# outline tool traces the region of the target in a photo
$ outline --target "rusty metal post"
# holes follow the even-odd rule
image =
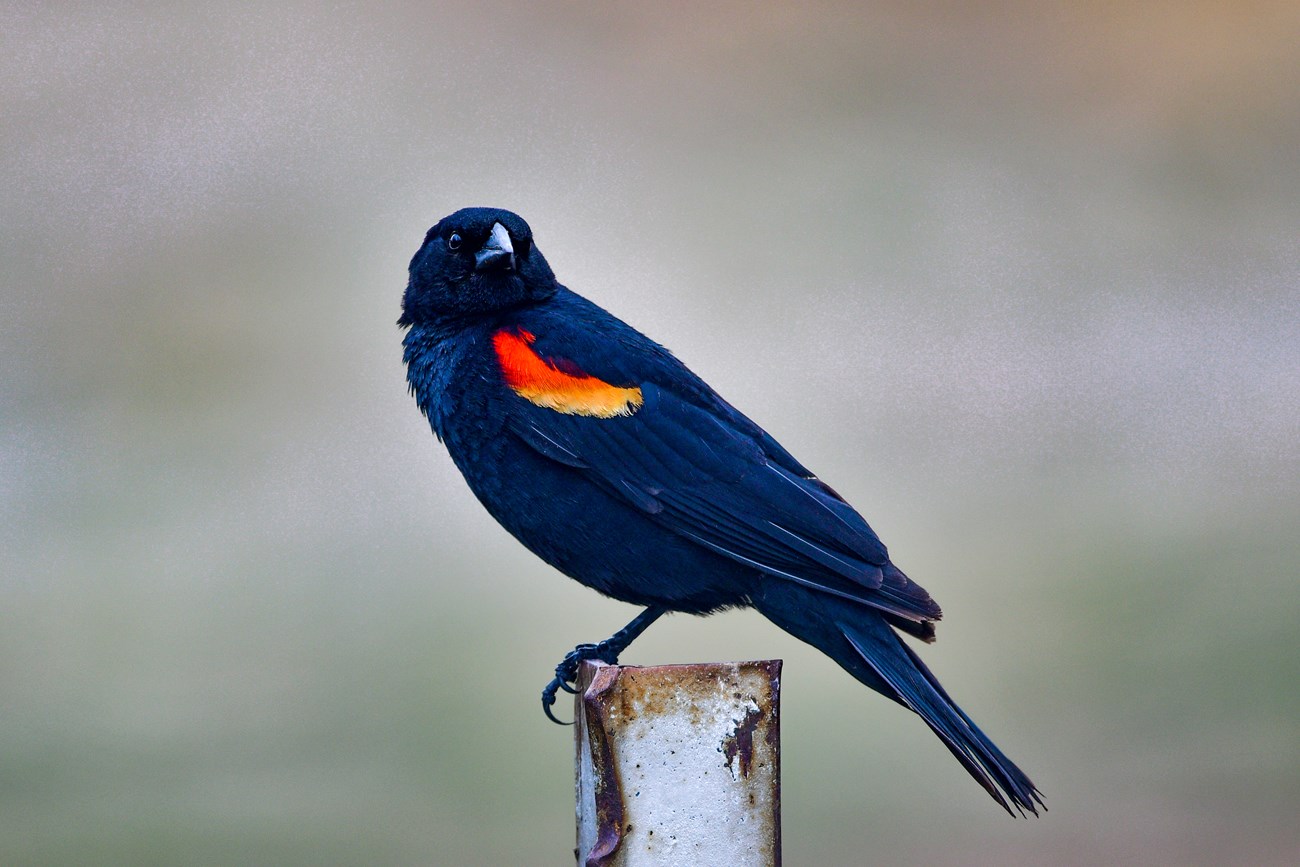
[[[668,865],[733,865],[737,867],[780,867],[779,690],[781,660],[640,667],[583,663],[576,700],[577,862],[585,867],[664,867]]]

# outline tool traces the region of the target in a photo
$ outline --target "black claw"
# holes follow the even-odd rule
[[[568,653],[555,669],[555,677],[547,684],[542,693],[543,710],[548,719],[560,725],[570,725],[574,723],[560,721],[553,715],[551,710],[561,689],[571,694],[577,694],[578,689],[570,684],[575,683],[581,662],[589,660],[598,660],[612,665],[617,663],[618,648],[612,647],[608,641],[603,641],[597,644],[581,644]]]
[[[549,720],[556,724],[564,726],[573,725],[575,722],[564,722],[555,717],[551,709],[556,700],[556,694],[559,687],[564,684],[557,678],[551,681],[544,689],[542,693],[542,704],[544,713]]]
[[[548,719],[560,725],[573,725],[556,719],[551,710],[560,689],[575,695],[578,690],[569,684],[575,683],[581,662],[589,660],[598,660],[610,665],[616,665],[620,653],[653,622],[665,613],[665,608],[652,606],[647,608],[625,627],[610,638],[595,644],[580,644],[567,654],[555,669],[555,676],[542,691],[543,710]]]

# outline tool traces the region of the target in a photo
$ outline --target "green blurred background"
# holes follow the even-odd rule
[[[1297,864],[1300,853],[1300,50],[1300,4],[1231,2],[911,4],[865,4],[228,4],[207,6],[5,3],[0,13],[0,864],[572,864],[571,733],[543,721],[536,697],[557,658],[577,641],[603,638],[633,615],[536,562],[479,509],[406,393],[395,321],[407,263],[431,222],[462,205],[507,206],[528,218],[560,279],[661,340],[857,505],[949,615],[926,657],[956,697],[1046,792],[1049,815],[1012,822],[973,784],[923,725],[751,613],[669,618],[634,646],[629,663],[784,657],[784,836],[788,864]]]

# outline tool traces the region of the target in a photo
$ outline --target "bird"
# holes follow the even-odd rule
[[[918,714],[987,793],[1014,817],[1046,808],[1040,791],[951,698],[901,634],[932,643],[942,610],[925,590],[895,566],[879,537],[848,502],[661,345],[557,281],[524,219],[507,209],[475,207],[458,210],[431,226],[411,262],[399,320],[408,385],[418,407],[481,504],[503,527],[544,562],[600,593],[645,609],[605,641],[580,644],[564,657],[542,694],[543,709],[549,718],[559,688],[573,693],[579,663],[591,659],[613,664],[636,637],[668,611],[704,615],[737,608],[754,608],[780,628],[825,653],[862,684]]]

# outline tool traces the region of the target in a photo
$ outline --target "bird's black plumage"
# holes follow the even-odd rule
[[[658,344],[556,282],[526,223],[508,210],[473,208],[456,212],[432,227],[412,261],[399,324],[408,327],[404,342],[408,379],[417,402],[479,500],[503,526],[548,563],[601,593],[648,608],[626,635],[568,657],[549,693],[572,677],[573,662],[583,655],[611,659],[664,610],[703,614],[730,607],[753,606],[782,628],[821,649],[864,684],[917,712],[999,804],[1036,813],[1042,801],[1029,779],[980,732],[894,630],[931,642],[941,611],[927,593],[891,562],[886,547],[852,506]]]

